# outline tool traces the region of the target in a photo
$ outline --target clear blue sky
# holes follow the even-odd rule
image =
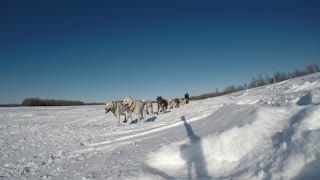
[[[249,0],[210,0],[206,1],[168,0],[117,0],[111,1],[45,0],[1,0],[0,6],[0,103],[20,103],[24,98],[31,97],[78,100],[89,102],[104,102],[108,100],[120,100],[129,95],[136,99],[145,98],[154,100],[159,94],[166,98],[181,97],[188,91],[191,96],[209,92],[215,92],[216,88],[222,89],[229,85],[240,85],[260,75],[272,75],[277,71],[291,71],[297,68],[304,68],[307,64],[320,62],[320,1],[314,0]]]

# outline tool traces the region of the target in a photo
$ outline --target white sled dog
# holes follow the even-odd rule
[[[179,100],[179,104],[182,105],[183,105],[187,104],[187,100],[184,98],[180,98]]]
[[[125,116],[125,120],[123,121],[124,123],[127,122],[127,118],[125,111],[126,113],[126,110],[129,115],[127,116],[132,119],[131,115],[132,114],[128,112],[130,110],[124,106],[122,102],[111,101],[106,103],[106,108],[105,106],[106,113],[110,112],[110,111],[116,116],[117,120],[117,124],[119,127],[120,123],[120,116],[123,115]]]
[[[145,105],[145,103],[141,101],[135,100],[130,96],[126,97],[123,101],[123,105],[127,107],[129,109],[128,113],[131,114],[128,116],[132,116],[131,115],[132,112],[136,114],[138,117],[138,122],[140,123],[141,120],[144,119]]]
[[[151,101],[143,99],[142,102],[146,103],[145,104],[145,112],[148,114],[153,114],[153,105]]]
[[[174,107],[176,107],[176,103],[174,99],[169,99],[167,100],[169,108],[172,109]]]

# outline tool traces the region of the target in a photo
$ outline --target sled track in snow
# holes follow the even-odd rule
[[[150,130],[145,131],[132,135],[125,136],[117,138],[115,137],[111,140],[103,141],[86,145],[87,148],[82,149],[75,152],[76,154],[89,152],[96,151],[102,151],[108,149],[114,149],[126,144],[129,144],[129,140],[135,139],[136,140],[143,140],[151,138],[157,135],[156,134],[156,133],[162,131],[170,129],[175,127],[182,126],[183,126],[183,122],[178,122],[176,123],[156,128],[154,127]],[[208,113],[203,115],[194,117],[188,120],[189,123],[192,122],[200,120],[208,116],[213,113]],[[144,136],[153,134],[155,135],[151,136],[146,137]],[[140,138],[144,137],[146,138]]]

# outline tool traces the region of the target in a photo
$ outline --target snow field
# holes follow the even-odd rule
[[[152,114],[148,115],[144,123],[123,124],[117,127],[115,118],[111,113],[105,114],[103,106],[45,107],[26,107],[0,108],[0,179],[314,179],[319,177],[320,159],[320,73],[319,73],[275,84],[199,101],[193,101],[188,104],[159,115]]]

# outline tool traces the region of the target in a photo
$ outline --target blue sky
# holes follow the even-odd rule
[[[316,0],[295,0],[281,1],[265,0],[189,1],[185,0],[171,1],[162,0],[74,1],[49,0],[45,1],[4,0],[0,2],[0,76],[0,104],[9,103],[20,103],[24,98],[31,97],[77,100],[88,102],[104,102],[108,100],[120,100],[129,95],[136,99],[145,98],[154,100],[159,94],[166,98],[181,97],[188,91],[190,95],[198,95],[202,93],[215,92],[216,88],[222,89],[229,85],[240,85],[260,75],[272,75],[277,71],[291,71],[297,68],[300,69],[311,63],[320,63],[320,3]]]

